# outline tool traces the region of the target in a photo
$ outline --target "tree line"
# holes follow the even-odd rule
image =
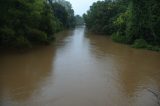
[[[73,27],[76,25],[76,21],[74,16],[74,12],[70,3],[70,2],[63,0],[0,0],[0,48],[10,48],[14,47],[15,48],[28,47],[32,47],[32,45],[43,44],[49,44],[54,38],[54,33],[55,33],[64,29]]]
[[[110,35],[113,40],[117,42],[129,44],[137,48],[146,48],[152,50],[160,51],[160,10],[159,12],[160,6],[160,1],[158,0],[106,0],[104,1],[100,1],[93,3],[93,4],[88,11],[86,15],[85,13],[83,16],[85,20],[86,25],[89,30],[96,33],[102,33],[100,34]]]

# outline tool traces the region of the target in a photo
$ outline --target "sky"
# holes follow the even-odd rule
[[[100,0],[66,0],[69,1],[71,3],[74,10],[76,16],[78,14],[79,15],[83,15],[83,13],[86,13],[87,9],[88,11],[90,7],[93,3],[94,2],[99,1]]]

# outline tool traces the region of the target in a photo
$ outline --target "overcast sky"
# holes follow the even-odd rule
[[[83,13],[87,13],[86,12],[93,3],[93,2],[100,1],[98,0],[66,0],[69,1],[71,3],[73,8],[75,12],[75,14],[83,15]]]

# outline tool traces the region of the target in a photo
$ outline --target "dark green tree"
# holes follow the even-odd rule
[[[53,4],[52,0],[1,0],[0,3],[0,15],[1,13],[0,22],[0,47],[25,47],[23,46],[31,47],[32,45],[39,44],[43,44],[50,43],[54,38],[54,33],[61,30],[63,26],[64,27],[68,26],[68,13],[66,9],[62,5],[58,4]]]
[[[90,30],[97,33],[101,33],[110,35],[111,34],[115,31],[115,27],[113,25],[113,21],[117,15],[119,11],[119,7],[116,4],[116,2],[113,2],[109,0],[105,0],[107,1],[99,1],[93,4],[90,8],[90,9],[84,17],[86,25]]]
[[[95,3],[91,6],[89,11],[82,17],[84,17],[87,28],[94,32],[103,33],[111,35],[113,40],[118,42],[131,44],[134,47],[146,48],[154,50],[160,50],[159,48],[160,44],[160,29],[159,31],[160,23],[160,13],[159,9],[160,5],[160,1],[156,0],[107,0],[103,1],[100,1]]]
[[[76,24],[77,25],[84,25],[84,21],[83,17],[79,16],[81,15],[77,15],[75,16]]]

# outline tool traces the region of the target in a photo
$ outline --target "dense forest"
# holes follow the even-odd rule
[[[72,8],[72,6],[68,1],[62,0],[0,0],[0,15],[1,13],[0,22],[0,48],[15,48],[28,47],[32,47],[32,45],[43,44],[49,44],[54,38],[54,33],[55,33],[64,29],[74,27],[76,23],[75,21],[74,12]]]
[[[160,10],[159,12],[160,5],[160,1],[156,0],[108,0],[95,2],[90,8],[87,13],[83,15],[83,19],[80,15],[74,15],[74,11],[70,2],[63,0],[0,0],[0,15],[1,13],[0,22],[0,48],[11,48],[31,47],[38,44],[47,44],[51,43],[54,38],[54,33],[58,32],[64,29],[69,28],[75,27],[75,25],[83,25],[85,19],[85,24],[89,30],[95,33],[99,33],[111,36],[112,39],[117,42],[129,44],[133,47],[140,48],[147,48],[147,49],[160,51]]]
[[[160,6],[160,1],[158,0],[107,0],[103,1],[99,1],[93,4],[88,11],[86,15],[85,13],[83,16],[85,20],[86,25],[89,30],[95,33],[99,33],[107,35],[110,35],[113,40],[117,42],[129,44],[136,48],[146,48],[152,50],[160,51],[160,10],[159,12]]]
[[[77,27],[79,25],[84,25],[84,20],[82,16],[78,15],[75,16],[76,23]]]

